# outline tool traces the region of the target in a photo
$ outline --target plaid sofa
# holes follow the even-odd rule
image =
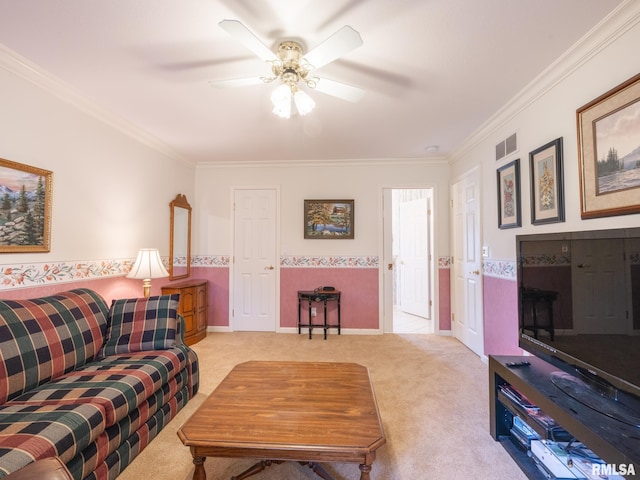
[[[114,300],[110,308],[96,292],[88,289],[76,289],[51,296],[21,301],[0,301],[0,478],[38,459],[57,456],[65,463],[76,480],[114,479],[198,391],[198,362],[195,353],[182,342],[182,319],[177,313],[178,295],[166,295],[141,299]]]

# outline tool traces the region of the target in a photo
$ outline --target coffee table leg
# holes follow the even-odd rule
[[[194,456],[193,461],[195,468],[193,476],[193,480],[206,480],[206,473],[204,467],[204,463],[207,457],[198,456]]]
[[[370,476],[369,474],[372,468],[371,465],[363,464],[359,464],[359,468],[361,472],[360,480],[370,480]]]

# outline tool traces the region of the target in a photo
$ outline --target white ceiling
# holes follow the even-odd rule
[[[152,135],[191,162],[240,162],[424,158],[447,156],[507,102],[603,19],[622,0],[158,0],[0,0],[0,43],[94,103]],[[223,19],[239,19],[271,48],[284,39],[298,39],[311,49],[347,23],[361,33],[363,46],[317,71],[321,76],[365,88],[365,98],[354,104],[317,92],[310,92],[318,106],[309,116],[280,119],[271,113],[270,93],[276,85],[256,85],[224,90],[209,86],[208,80],[268,74],[269,68],[216,24]],[[430,145],[439,145],[439,153],[426,151]]]

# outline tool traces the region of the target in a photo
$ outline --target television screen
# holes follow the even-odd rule
[[[557,365],[570,373],[576,373],[576,368],[589,376],[604,380],[618,389],[640,396],[640,228],[525,235],[516,236],[518,268],[520,347]]]

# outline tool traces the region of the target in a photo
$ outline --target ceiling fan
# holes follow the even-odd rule
[[[311,89],[355,103],[364,95],[364,90],[344,83],[311,75],[313,71],[331,62],[362,45],[362,39],[359,33],[350,26],[344,26],[316,47],[305,54],[300,43],[290,40],[282,41],[275,52],[270,49],[243,24],[236,20],[223,20],[218,25],[269,65],[273,75],[221,80],[213,80],[209,82],[213,87],[224,88],[269,83],[279,80],[281,85],[272,92],[271,99],[274,106],[273,113],[284,118],[290,118],[293,103],[300,115],[307,115],[315,106],[315,102],[307,93],[300,89],[301,82]]]

